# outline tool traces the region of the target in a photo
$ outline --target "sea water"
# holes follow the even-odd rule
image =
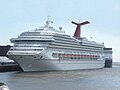
[[[94,70],[84,70],[70,71],[66,71],[48,72],[26,72],[28,73],[22,72],[10,72],[0,73],[0,82],[4,82],[11,90],[120,90],[120,67],[118,66],[119,67],[107,68],[100,69]]]

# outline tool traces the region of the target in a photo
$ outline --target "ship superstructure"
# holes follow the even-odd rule
[[[15,61],[20,65],[24,72],[25,71],[40,71],[59,70],[69,70],[88,69],[103,68],[105,63],[103,51],[104,47],[104,45],[96,42],[87,40],[87,38],[83,37],[72,37],[69,35],[65,34],[65,33],[60,26],[60,30],[56,30],[52,27],[48,25],[52,22],[49,20],[47,20],[45,26],[43,26],[38,29],[32,30],[34,31],[29,31],[21,33],[17,38],[12,38],[10,41],[15,44],[14,45],[8,52],[7,54],[9,57],[11,59]]]

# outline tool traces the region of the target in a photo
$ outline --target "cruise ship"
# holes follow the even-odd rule
[[[104,44],[98,43],[94,41],[89,41],[87,38],[83,37],[80,36],[81,31],[80,29],[81,25],[87,24],[89,23],[88,21],[81,23],[77,23],[72,21],[72,23],[77,25],[76,30],[74,36],[67,35],[62,29],[62,27],[59,27],[59,30],[57,30],[52,27],[51,28],[52,21],[48,19],[45,25],[40,27],[39,28],[32,31],[29,31],[23,32],[16,38],[11,38],[10,41],[14,44],[10,49],[7,54],[10,59],[13,60],[19,64],[23,71],[48,71],[67,70],[71,70],[90,69],[94,69],[103,68],[105,63],[104,52],[103,54],[104,48]]]

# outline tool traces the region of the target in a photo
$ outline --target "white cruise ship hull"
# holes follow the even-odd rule
[[[61,27],[57,30],[50,26],[49,27],[49,23],[53,23],[51,21],[47,20],[45,26],[43,26],[38,29],[31,31],[22,32],[17,38],[11,38],[10,41],[15,44],[14,45],[8,52],[7,54],[8,56],[11,60],[15,60],[20,66],[23,70],[24,71],[46,71],[65,70],[71,70],[90,69],[94,69],[103,68],[104,66],[105,61],[104,60],[104,54],[103,52],[104,48],[104,44],[97,43],[93,41],[89,41],[88,39],[84,37],[80,37],[80,33],[79,35],[80,29],[80,23],[76,24],[78,23],[72,22],[77,25],[76,32],[75,30],[76,35],[73,36],[75,37],[71,37],[70,35],[65,34]],[[82,22],[83,25],[90,22]]]
[[[105,61],[103,60],[48,60],[42,59],[44,60],[36,59],[34,55],[20,55],[22,56],[18,55],[18,56],[16,55],[11,57],[15,60],[16,60],[23,70],[24,71],[49,71],[64,70],[73,70],[88,69],[96,69],[103,68],[104,66]]]

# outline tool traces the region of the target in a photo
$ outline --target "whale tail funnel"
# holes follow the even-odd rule
[[[91,22],[87,21],[81,23],[77,23],[73,21],[71,23],[75,24],[76,25],[77,25],[74,35],[75,38],[80,38],[81,36],[81,26],[84,25],[89,24]]]

